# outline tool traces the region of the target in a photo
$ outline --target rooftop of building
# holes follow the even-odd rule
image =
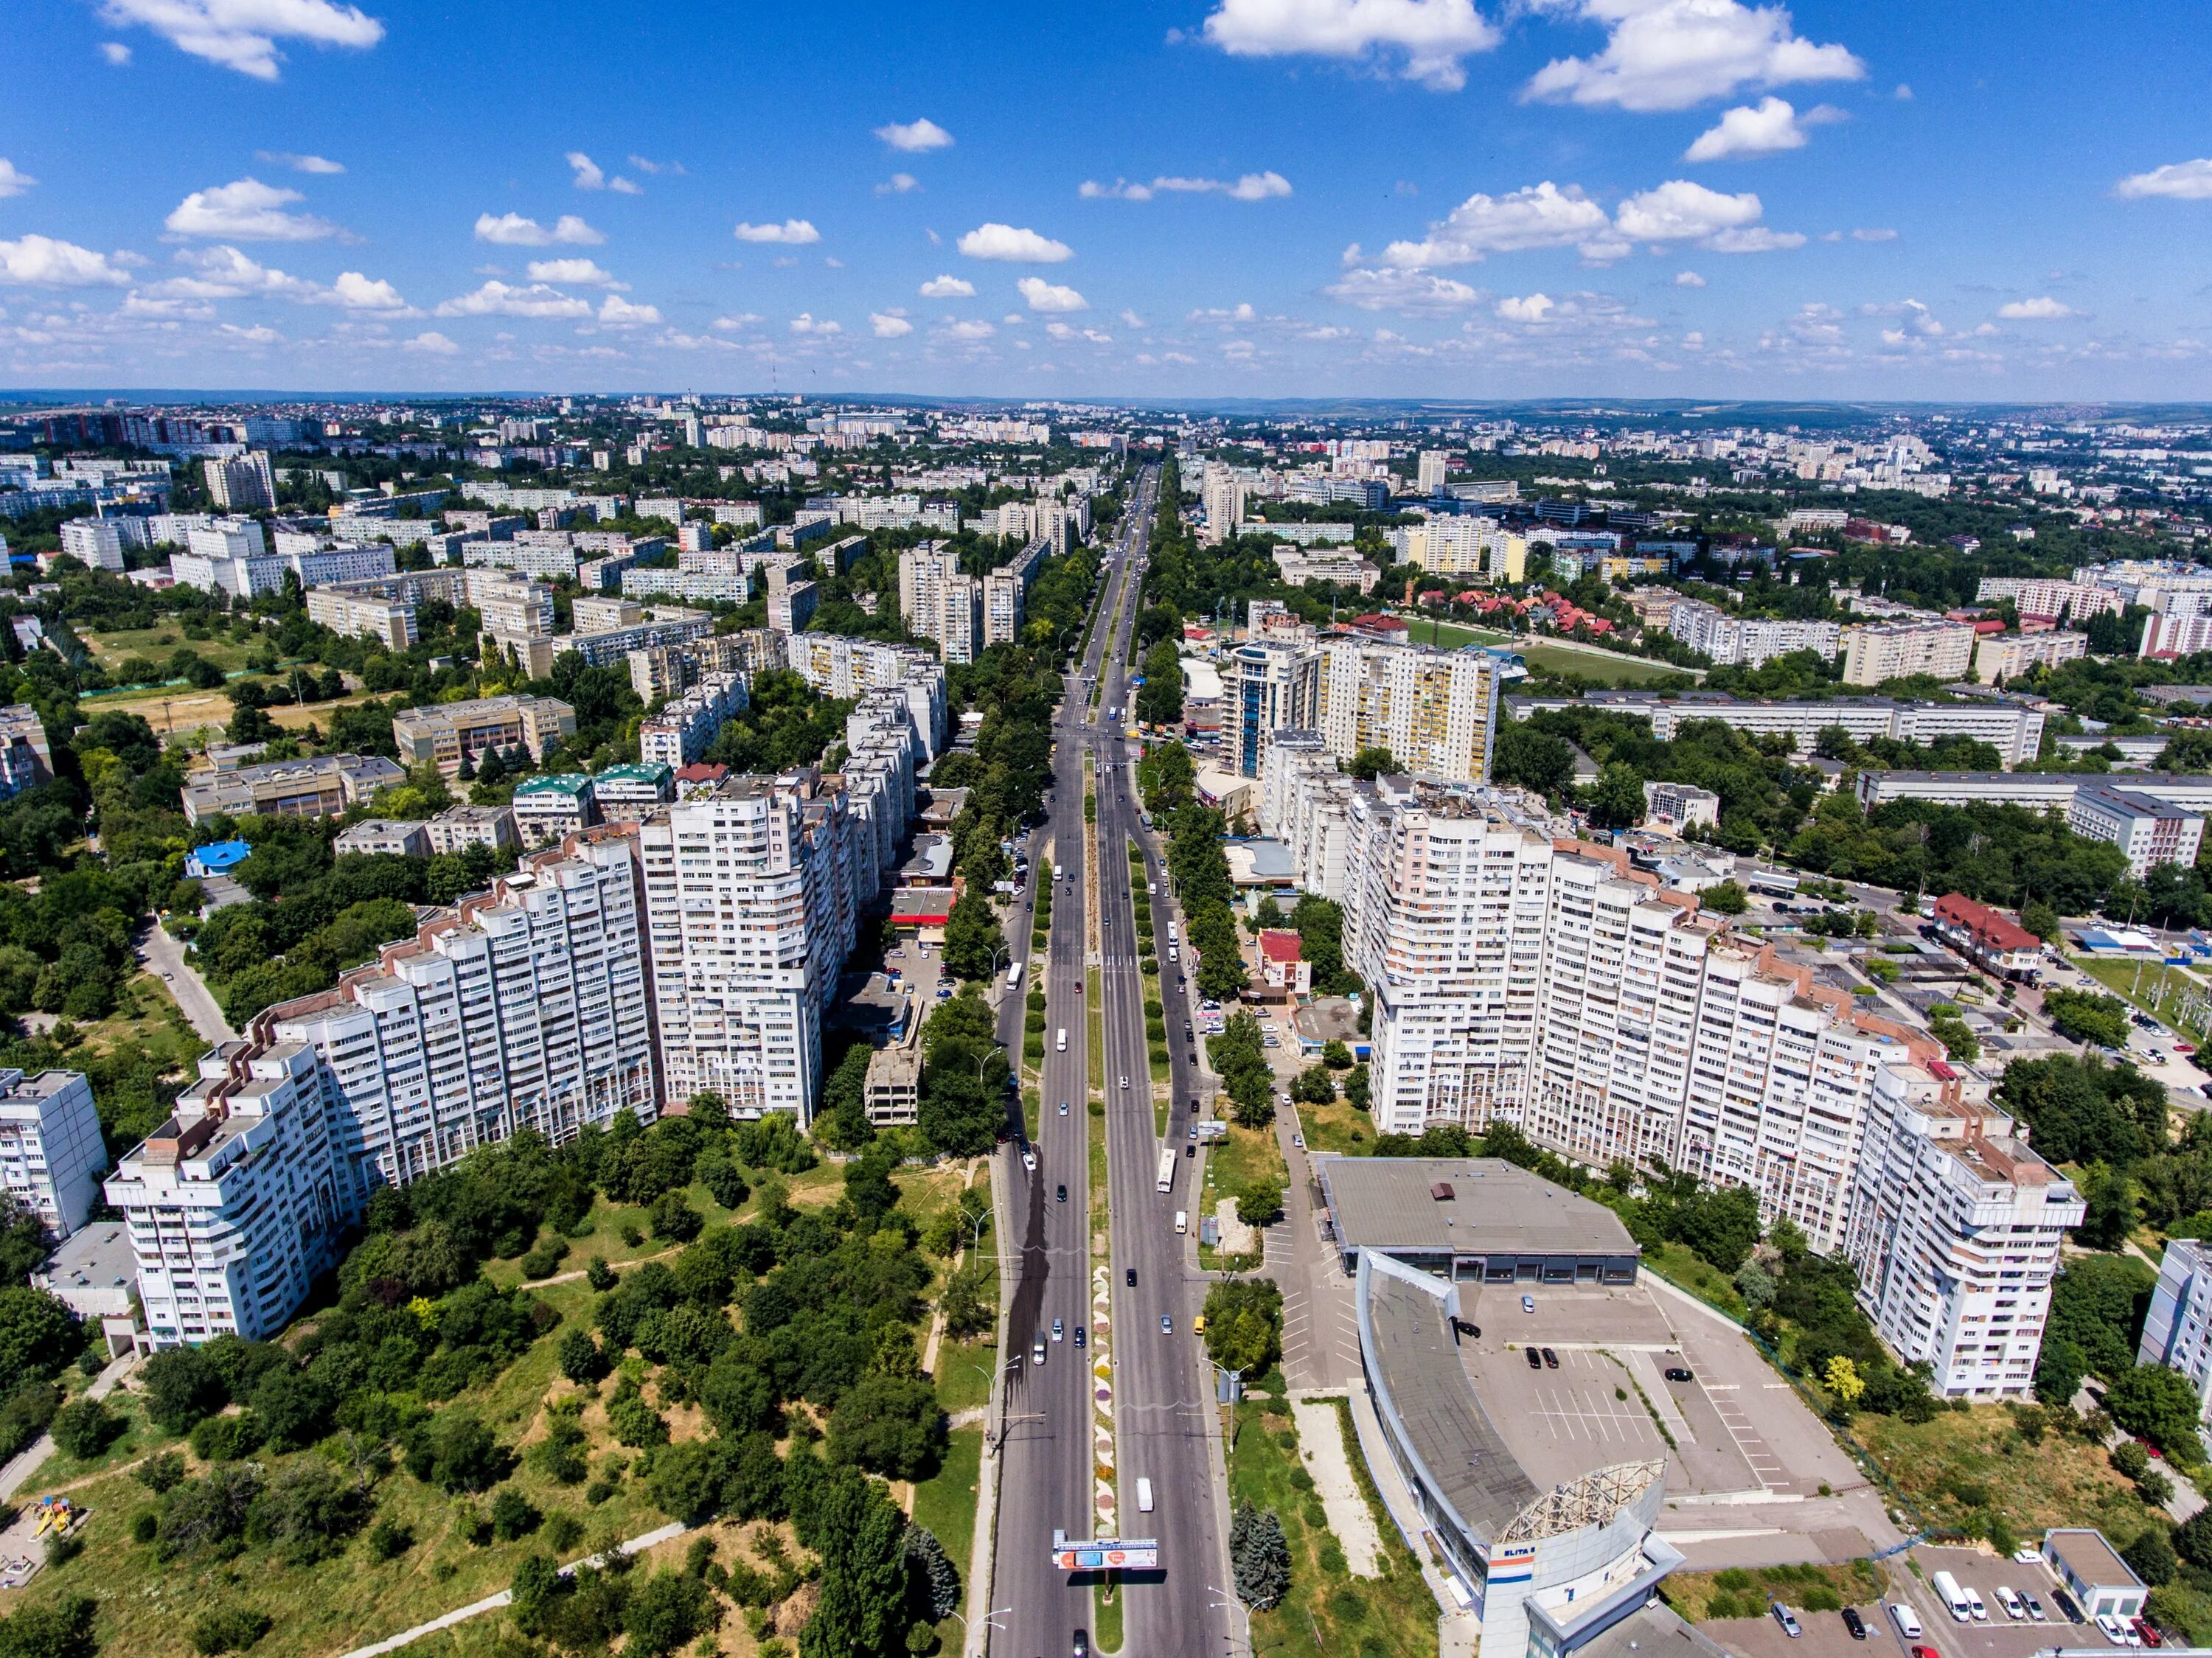
[[[83,1079],[82,1072],[54,1069],[28,1074],[14,1068],[0,1069],[0,1103],[16,1102],[36,1102],[57,1096]]]
[[[1299,933],[1287,929],[1264,928],[1258,933],[1258,947],[1263,959],[1280,963],[1297,963],[1300,959],[1302,942]]]
[[[2085,785],[2077,794],[2077,800],[2093,801],[2104,810],[2130,817],[2185,821],[2197,815],[2136,791],[2109,785]]]
[[[515,786],[514,795],[518,802],[526,796],[557,793],[580,797],[592,789],[594,780],[589,774],[572,773],[535,776],[523,780]]]
[[[1990,948],[2009,950],[2040,949],[2042,941],[2034,934],[1990,907],[1955,892],[1940,896],[1934,907],[1935,918],[1968,929]]]
[[[2045,1548],[2064,1561],[2081,1582],[2100,1586],[2142,1587],[2141,1580],[2097,1528],[2054,1528],[2045,1532]]]
[[[33,1280],[66,1297],[70,1289],[108,1290],[136,1284],[136,1256],[126,1223],[118,1220],[89,1222],[63,1242],[33,1273]]]
[[[402,723],[416,723],[544,707],[566,708],[558,699],[538,697],[525,694],[504,694],[494,696],[426,705],[398,711],[393,718]]]
[[[485,823],[494,821],[503,814],[511,815],[511,807],[501,805],[459,804],[440,811],[429,821],[447,823]]]
[[[1338,1238],[1345,1247],[1474,1254],[1486,1254],[1636,1256],[1640,1250],[1615,1212],[1498,1158],[1326,1157],[1316,1161]]]
[[[596,774],[596,780],[602,783],[629,781],[657,784],[672,780],[675,774],[666,763],[656,762],[635,762],[611,766]]]
[[[192,849],[191,856],[202,868],[215,872],[228,871],[245,860],[251,853],[252,848],[249,843],[240,838],[206,844]]]

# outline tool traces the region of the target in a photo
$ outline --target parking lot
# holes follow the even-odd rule
[[[1791,1602],[1802,1634],[1791,1639],[1771,1614],[1757,1618],[1713,1620],[1698,1625],[1700,1631],[1741,1658],[1907,1658],[1906,1646],[1880,1602],[1860,1605],[1858,1608],[1867,1632],[1867,1639],[1856,1641],[1850,1634],[1838,1612],[1809,1612]]]
[[[2072,1625],[2058,1608],[2052,1594],[2059,1587],[2052,1571],[2039,1561],[2031,1565],[1971,1549],[1923,1547],[1913,1552],[1925,1577],[1896,1579],[1911,1596],[1929,1638],[1923,1642],[1948,1658],[2024,1658],[2056,1646],[2100,1648],[2109,1644],[2094,1624]],[[1961,1624],[1953,1619],[1928,1584],[1940,1570],[1950,1571],[1961,1586],[1978,1592],[1990,1612],[1988,1622]],[[2033,1595],[2043,1606],[2048,1622],[2008,1619],[1996,1592],[2001,1585]]]

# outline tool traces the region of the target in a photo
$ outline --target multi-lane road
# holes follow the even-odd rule
[[[1146,880],[1158,880],[1157,855],[1143,830],[1121,731],[1128,716],[1127,659],[1159,477],[1156,468],[1141,474],[1100,592],[1089,651],[1069,678],[1059,727],[1047,852],[1036,858],[1037,879],[1056,879],[1045,984],[1048,1009],[1039,1132],[1033,1147],[1012,1141],[1004,1151],[1019,1253],[1003,1352],[1012,1370],[1006,1388],[993,1576],[993,1651],[1007,1658],[1054,1658],[1093,1624],[1093,1576],[1061,1572],[1050,1558],[1054,1531],[1079,1540],[1097,1535],[1092,1361],[1109,1353],[1111,1415],[1097,1418],[1114,1430],[1119,1535],[1157,1539],[1163,1568],[1121,1583],[1125,1654],[1211,1654],[1224,1650],[1228,1623],[1213,1586],[1224,1582],[1216,1455],[1208,1439],[1211,1382],[1191,1322],[1203,1297],[1188,1237],[1174,1232],[1175,1210],[1186,1208],[1195,1163],[1179,1155],[1196,1085],[1185,1047],[1175,1047],[1173,1103],[1166,1142],[1178,1152],[1173,1191],[1155,1190],[1159,1154],[1126,843],[1145,847]],[[1078,1351],[1075,1331],[1094,1323],[1089,1174],[1091,1123],[1086,981],[1100,992],[1109,1185],[1109,1340]],[[1088,871],[1083,811],[1083,759],[1094,761],[1097,869]],[[1153,1511],[1138,1510],[1139,1478],[1150,1481]],[[1094,943],[1086,902],[1095,895],[1099,910]],[[1155,916],[1156,937],[1165,939],[1165,908]],[[1046,1363],[1032,1362],[1041,1336]]]

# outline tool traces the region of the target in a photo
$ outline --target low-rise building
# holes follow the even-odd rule
[[[2091,1528],[2054,1528],[2045,1532],[2041,1552],[2045,1561],[2089,1618],[2112,1617],[2124,1625],[2142,1612],[2150,1591],[2100,1531]]]
[[[1937,899],[1932,914],[1937,937],[1986,971],[2008,980],[2034,981],[2039,977],[2043,959],[2043,940],[1990,907],[1955,892]]]
[[[1258,940],[1262,990],[1278,999],[1311,994],[1313,966],[1301,957],[1302,941],[1299,934],[1292,930],[1267,928],[1259,932]]]
[[[2087,647],[2087,635],[2079,632],[2051,630],[2040,632],[1993,635],[1979,638],[1974,650],[1975,677],[1983,683],[1993,684],[2013,679],[2038,667],[2054,666],[2085,657]]]
[[[29,1276],[32,1286],[53,1295],[81,1319],[100,1328],[110,1358],[132,1351],[137,1345],[140,1325],[137,1309],[137,1257],[126,1222],[112,1219],[90,1222],[72,1234]]]
[[[190,774],[181,792],[187,820],[195,825],[211,815],[336,817],[369,801],[378,789],[406,780],[403,768],[381,756],[340,754]]]
[[[526,750],[533,762],[542,762],[549,746],[576,733],[574,708],[557,699],[519,695],[502,695],[404,709],[393,718],[394,739],[402,762],[410,767],[430,761],[447,777],[457,775],[465,762],[476,766],[489,750]]]
[[[557,843],[600,821],[591,774],[576,773],[530,777],[516,785],[511,810],[521,845],[526,850]]]
[[[919,1019],[911,1022],[904,1040],[872,1052],[867,1066],[864,1092],[864,1112],[869,1123],[878,1129],[918,1124],[921,1057],[917,1038]]]
[[[32,707],[20,704],[0,708],[0,799],[7,799],[52,779],[52,756],[42,720]]]
[[[651,760],[608,768],[593,777],[593,797],[604,822],[635,821],[656,806],[675,799],[672,767]]]
[[[459,805],[435,815],[423,825],[430,850],[434,854],[459,853],[473,845],[483,845],[495,849],[519,846],[520,839],[513,811],[508,806],[494,805]]]
[[[430,848],[426,823],[419,820],[396,820],[372,818],[351,825],[340,832],[332,848],[337,855],[384,855],[411,857],[429,855]]]
[[[2067,810],[2067,826],[2076,835],[2118,846],[2127,856],[2131,872],[2139,879],[2162,864],[2193,867],[2203,836],[2204,816],[2146,793],[2123,787],[2090,784],[2078,790]]]
[[[1717,793],[1686,784],[1647,780],[1644,785],[1646,825],[1678,833],[1695,826],[1715,827],[1717,823],[1721,800]]]

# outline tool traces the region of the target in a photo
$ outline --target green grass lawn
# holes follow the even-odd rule
[[[1375,1135],[1370,1113],[1354,1108],[1340,1096],[1325,1106],[1299,1102],[1297,1111],[1302,1129],[1310,1150],[1351,1155],[1372,1155],[1375,1149]]]
[[[163,666],[177,649],[186,648],[228,673],[243,668],[249,655],[264,641],[258,636],[253,645],[240,644],[224,637],[195,640],[185,638],[181,626],[173,623],[149,629],[99,632],[79,632],[79,636],[97,661],[112,673],[124,660],[134,656],[144,658]]]
[[[989,1396],[990,1375],[998,1360],[998,1350],[989,1334],[968,1341],[957,1341],[948,1338],[940,1341],[935,1373],[937,1389],[942,1406],[949,1414],[987,1406]],[[990,1239],[986,1239],[987,1252],[992,1248]]]
[[[2154,963],[2102,960],[2087,957],[2069,957],[2073,964],[2106,989],[2136,1007],[2155,1016],[2201,1044],[2212,1037],[2212,1027],[2203,1022],[2185,1024],[2180,1017],[2181,999],[2188,993],[2203,993],[2207,987],[2203,981],[2185,969]],[[2155,1001],[2162,984],[2166,994],[2164,1011]]]
[[[1318,1651],[1343,1658],[1419,1658],[1437,1651],[1437,1605],[1370,1485],[1365,1492],[1383,1544],[1382,1576],[1372,1580],[1352,1577],[1340,1547],[1327,1528],[1325,1513],[1300,1459],[1297,1430],[1285,1404],[1272,1400],[1235,1406],[1235,1440],[1229,1466],[1231,1502],[1275,1511],[1283,1527],[1291,1563],[1290,1593],[1279,1606],[1251,1616],[1253,1646],[1259,1658]],[[1355,1470],[1364,1467],[1357,1442],[1347,1432],[1346,1445]],[[1339,1406],[1340,1431],[1348,1427],[1346,1409]]]
[[[968,1579],[979,1490],[982,1430],[980,1425],[952,1431],[947,1454],[937,1475],[915,1487],[911,1519],[933,1532],[961,1575],[963,1586]],[[960,1637],[958,1623],[948,1617],[939,1630],[948,1648],[957,1651]]]
[[[1612,685],[1641,685],[1682,673],[1702,677],[1698,671],[1680,668],[1666,663],[1618,653],[1596,647],[1579,649],[1525,635],[1517,635],[1407,616],[1411,642],[1454,648],[1470,644],[1508,644],[1522,654],[1531,669],[1571,673]]]
[[[1729,1278],[1681,1242],[1668,1242],[1644,1253],[1644,1263],[1670,1282],[1739,1321],[1747,1313],[1744,1303]]]

